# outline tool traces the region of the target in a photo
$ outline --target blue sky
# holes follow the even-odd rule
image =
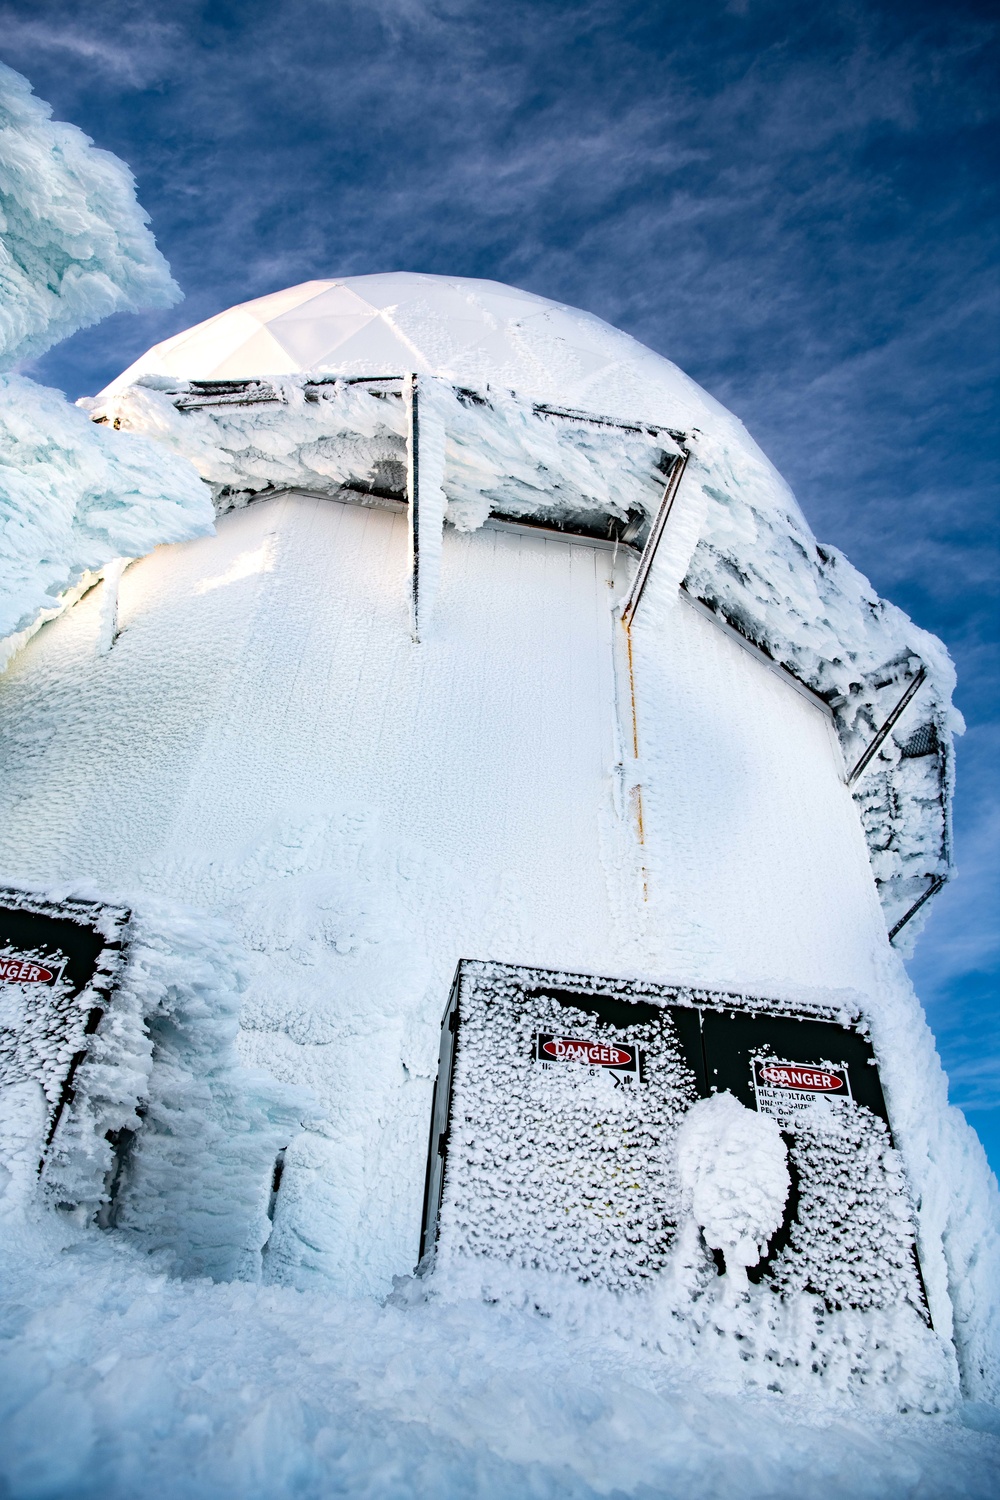
[[[56,110],[128,162],[187,302],[165,314],[114,318],[56,348],[29,372],[76,395],[93,392],[153,342],[238,301],[314,277],[401,268],[497,278],[594,311],[673,359],[739,415],[794,487],[820,539],[839,544],[881,591],[946,640],[955,658],[968,732],[959,745],[956,841],[959,878],[942,894],[910,968],[937,1032],[953,1089],[1000,1168],[1000,791],[1000,654],[998,620],[998,182],[1000,23],[995,6],[961,0],[809,5],[772,0],[567,4],[557,0],[286,0],[0,3],[0,52]]]

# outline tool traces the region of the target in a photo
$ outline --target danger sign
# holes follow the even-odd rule
[[[847,1067],[803,1064],[756,1057],[752,1060],[753,1080],[757,1110],[774,1118],[787,1129],[794,1129],[795,1116],[810,1108],[818,1097],[851,1097]]]
[[[630,1086],[641,1082],[641,1062],[638,1047],[574,1037],[540,1034],[535,1037],[533,1055],[535,1061],[547,1068],[568,1064],[575,1064],[587,1069],[592,1076],[606,1074],[612,1083]]]
[[[17,955],[0,956],[0,983],[35,984],[50,984],[56,976],[54,971],[45,967],[36,961]]]

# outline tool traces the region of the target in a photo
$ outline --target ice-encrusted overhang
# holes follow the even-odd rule
[[[836,549],[818,545],[790,496],[766,461],[722,436],[565,409],[491,388],[477,390],[420,375],[420,403],[425,432],[440,434],[434,481],[442,489],[444,522],[472,531],[491,517],[540,524],[641,549],[647,544],[677,460],[687,454],[683,485],[697,487],[701,529],[682,586],[686,594],[821,699],[833,713],[891,937],[901,934],[951,872],[950,804],[953,783],[954,671],[944,645],[883,599]],[[178,381],[156,376],[87,404],[95,421],[160,439],[192,461],[212,490],[219,513],[281,490],[302,489],[371,504],[406,503],[415,411],[403,377],[297,375],[242,381]]]
[[[274,490],[292,487],[401,502],[406,500],[407,417],[402,378],[287,376],[270,380],[171,382],[154,376],[113,396],[87,403],[94,420],[160,437],[190,458],[211,487],[220,513]],[[518,399],[512,392],[480,392],[421,376],[421,407],[443,422],[446,430],[446,522],[471,531],[492,515],[547,522],[553,527],[634,542],[644,537],[682,434],[650,423],[631,423]]]

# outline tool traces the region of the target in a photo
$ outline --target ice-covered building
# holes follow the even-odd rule
[[[194,464],[215,500],[216,531],[118,565],[23,648],[0,680],[0,863],[15,909],[96,932],[97,989],[67,991],[62,1058],[38,1118],[51,1191],[197,1271],[382,1294],[440,1239],[453,1264],[596,1280],[616,1295],[660,1277],[703,1319],[713,1254],[745,1285],[745,1268],[765,1266],[777,1305],[807,1299],[817,1348],[849,1347],[861,1379],[906,1380],[912,1401],[947,1387],[954,1338],[969,1390],[992,1390],[995,1329],[987,1305],[996,1212],[980,1147],[955,1110],[898,952],[948,873],[953,674],[944,647],[885,602],[835,549],[817,545],[790,492],[738,421],[672,364],[592,316],[496,283],[400,273],[309,283],[236,307],[155,347],[86,407],[104,434],[137,435]],[[722,1114],[709,1095],[721,1087],[784,1129],[811,1092],[840,1097],[809,1111],[787,1165],[778,1126]],[[776,1362],[805,1360],[801,1317],[779,1327],[762,1311]],[[835,1278],[823,1280],[808,1215],[840,1224]],[[559,1159],[552,1133],[581,1138],[603,1131],[583,1165]],[[638,1211],[621,1196],[637,1172],[647,1187]],[[688,1113],[678,1156],[663,1129]],[[24,1005],[31,985],[19,968],[10,981]],[[47,960],[24,938],[16,962]]]

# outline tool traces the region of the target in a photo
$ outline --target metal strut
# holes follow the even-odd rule
[[[627,630],[642,596],[655,555],[660,543],[690,455],[688,449],[682,449],[671,468],[662,499],[640,559],[637,571],[621,611],[621,619]]]
[[[927,901],[936,894],[946,882],[946,877],[938,875],[932,878],[927,889],[890,930],[888,936],[890,944],[895,937]]]
[[[914,696],[927,676],[926,667],[922,665],[916,675],[910,683],[899,701],[847,777],[847,785],[851,786],[856,782],[867,767]]]
[[[403,394],[407,412],[407,478],[406,485],[408,508],[408,538],[409,546],[411,631],[414,642],[419,642],[420,620],[420,517],[419,494],[419,445],[418,378],[415,372],[403,376]]]
[[[620,612],[619,619],[624,631],[629,684],[632,754],[636,761],[639,756],[639,744],[631,625],[668,519],[689,457],[689,450],[682,448],[671,468],[659,507],[640,559],[637,571]],[[637,781],[631,790],[630,796],[633,803],[638,844],[642,847],[645,843],[644,813],[641,783]],[[642,868],[643,900],[648,900],[648,872],[644,863]]]

